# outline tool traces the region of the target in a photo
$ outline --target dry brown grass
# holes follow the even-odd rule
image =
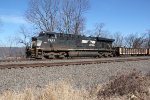
[[[136,100],[150,100],[150,79],[148,75],[147,76],[143,76],[141,72],[134,71],[130,73],[125,75],[117,76],[116,76],[114,80],[113,80],[109,83],[105,85],[104,86],[103,88],[99,90],[98,97],[99,99],[104,98],[104,99],[111,98],[115,96],[123,97],[124,96],[129,96],[129,98],[136,98]]]
[[[116,76],[114,79],[107,84],[103,85],[105,86],[100,85],[93,87],[87,90],[83,89],[76,89],[71,86],[72,85],[67,82],[55,82],[48,85],[38,90],[32,89],[27,89],[22,92],[8,91],[7,91],[0,95],[0,100],[150,100],[150,73],[149,73],[145,76],[143,76],[140,72],[134,71],[130,73],[129,74]]]
[[[92,96],[90,96],[89,92],[83,89],[79,90],[78,89],[74,89],[69,83],[65,82],[60,82],[56,83],[50,84],[40,91],[36,91],[39,92],[39,95],[33,93],[35,92],[31,90],[33,89],[28,89],[21,93],[17,93],[12,91],[7,91],[3,93],[0,97],[0,100],[96,100],[96,95]]]

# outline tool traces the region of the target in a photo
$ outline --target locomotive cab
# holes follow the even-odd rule
[[[52,46],[53,48],[52,43],[56,41],[56,34],[48,32],[41,32],[38,37],[33,37],[32,40],[32,47],[41,48],[52,48]]]
[[[57,37],[55,33],[51,32],[40,32],[40,34],[36,37],[32,37],[32,46],[31,44],[32,51],[31,49],[32,53],[30,54],[34,54],[31,56],[34,58],[43,58],[41,57],[45,54],[44,53],[47,53],[47,51],[51,51],[55,48],[53,48],[53,44],[56,40]],[[47,50],[46,51],[43,53],[43,50]]]

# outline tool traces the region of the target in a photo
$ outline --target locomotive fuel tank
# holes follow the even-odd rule
[[[98,57],[99,55],[99,53],[97,52],[93,52],[91,51],[87,52],[83,52],[75,51],[77,52],[72,51],[68,53],[69,55],[69,57]]]

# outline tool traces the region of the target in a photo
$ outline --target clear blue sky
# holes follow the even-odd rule
[[[87,15],[87,24],[88,28],[92,27],[94,23],[101,22],[105,23],[107,25],[105,26],[110,32],[114,32],[118,31],[121,32],[125,34],[139,32],[143,32],[148,29],[150,29],[150,0],[91,0],[91,8]]]
[[[90,0],[90,8],[88,12],[86,14],[86,29],[93,29],[96,22],[97,23],[101,23],[101,22],[105,23],[105,29],[106,29],[113,33],[116,32],[121,32],[125,34],[139,32],[144,32],[149,29],[150,29],[150,0]],[[0,40],[3,41],[7,38],[10,37],[11,37],[16,34],[20,25],[25,24],[27,25],[23,17],[24,13],[25,9],[26,10],[28,2],[28,0],[0,0],[0,17],[3,23],[3,25],[4,26],[0,27]]]

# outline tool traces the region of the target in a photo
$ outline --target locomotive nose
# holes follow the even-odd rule
[[[40,47],[42,43],[42,40],[38,39],[40,38],[34,37],[32,39],[32,47]]]
[[[32,41],[36,41],[37,39],[37,37],[32,37]]]

